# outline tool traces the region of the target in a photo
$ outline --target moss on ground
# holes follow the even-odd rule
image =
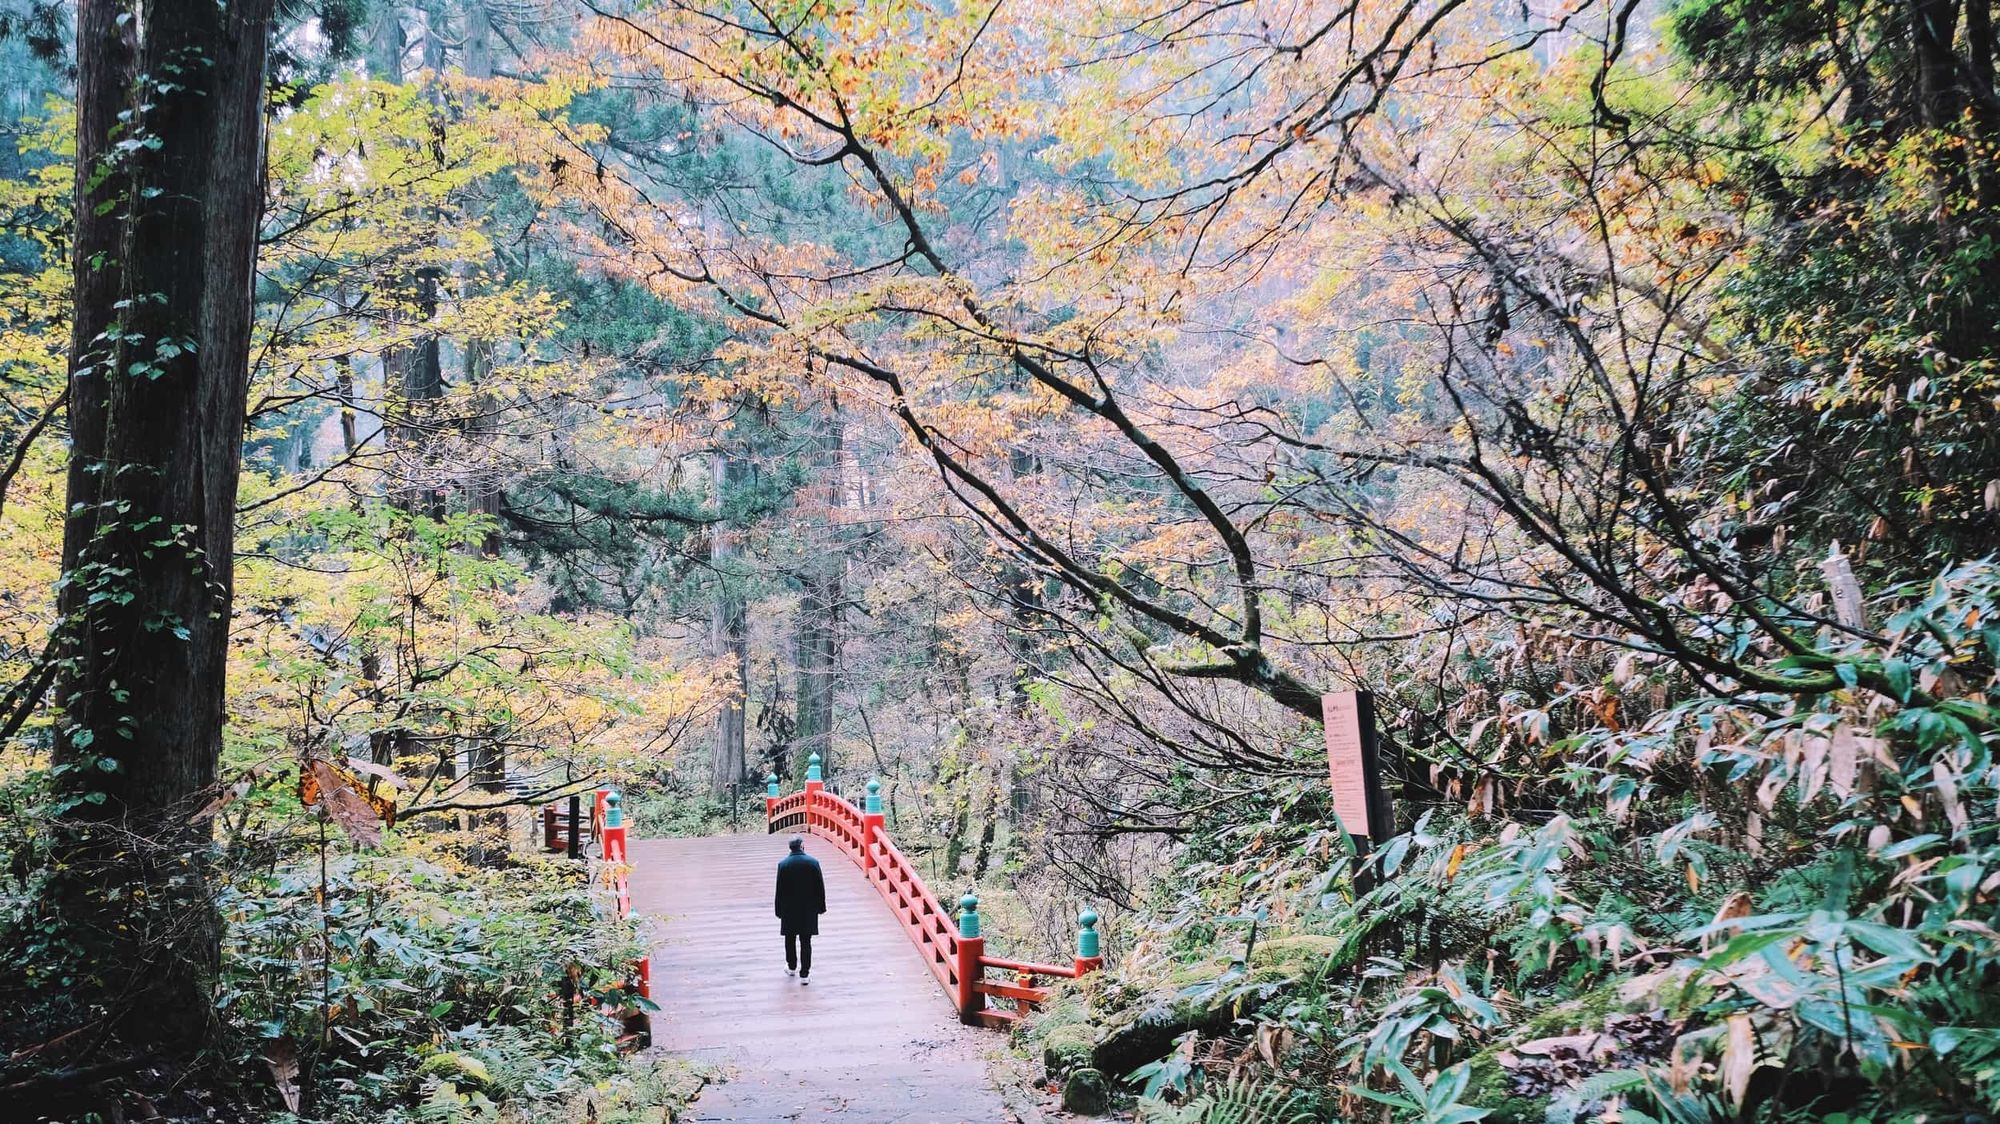
[[[1259,943],[1254,951],[1250,972],[1252,978],[1261,982],[1301,979],[1315,975],[1345,948],[1347,942],[1341,937],[1313,934],[1298,934],[1275,938]]]
[[[1087,1026],[1068,1025],[1055,1028],[1042,1041],[1042,1060],[1049,1080],[1057,1080],[1075,1070],[1089,1066],[1096,1044],[1096,1037]]]

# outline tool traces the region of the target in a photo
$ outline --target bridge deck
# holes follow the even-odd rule
[[[633,840],[632,903],[654,922],[653,993],[662,1010],[653,1015],[654,1046],[680,1056],[725,1067],[727,1081],[706,1091],[688,1119],[702,1121],[778,1121],[826,1119],[895,1122],[1003,1121],[1010,1117],[988,1075],[982,1053],[999,1045],[995,1037],[959,1025],[948,1000],[889,911],[851,862],[817,839],[806,846],[823,863],[829,912],[822,918],[810,987],[785,974],[782,941],[771,908],[775,864],[785,851],[784,837],[758,834],[688,839]]]

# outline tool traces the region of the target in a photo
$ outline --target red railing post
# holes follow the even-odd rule
[[[597,790],[592,809],[592,823],[600,843],[600,859],[606,866],[615,896],[617,915],[621,921],[630,918],[632,907],[629,886],[628,828],[625,824],[621,793],[614,789]],[[619,1017],[625,1033],[620,1043],[627,1048],[642,1049],[651,1045],[650,1019],[643,1005],[635,1004],[622,1011],[608,1012]],[[628,982],[637,997],[651,1000],[651,966],[649,955],[636,959],[629,967]],[[575,801],[571,804],[573,843],[575,828]]]
[[[872,882],[878,882],[880,877],[874,851],[875,843],[882,838],[885,822],[882,811],[879,780],[870,779],[866,785],[867,793],[864,808],[862,838],[863,874]]]
[[[767,834],[771,829],[771,821],[776,817],[776,805],[780,797],[779,780],[774,771],[766,775],[766,800]]]
[[[810,831],[819,824],[822,815],[816,810],[821,801],[824,787],[820,755],[815,752],[810,755],[805,782],[806,804],[806,829]]]
[[[957,960],[957,994],[955,998],[962,1023],[977,1026],[985,997],[976,989],[982,974],[983,942],[977,910],[978,898],[968,892],[960,901],[959,934],[956,944]]]
[[[605,863],[620,866],[627,866],[627,828],[624,824],[621,795],[614,791],[608,793],[605,804],[604,823],[600,836],[602,858]],[[613,874],[619,918],[629,917],[631,910],[628,879],[624,871]]]
[[[627,849],[627,829],[623,822],[622,797],[614,792],[608,795],[601,834],[601,853],[604,860],[609,863],[625,864]]]

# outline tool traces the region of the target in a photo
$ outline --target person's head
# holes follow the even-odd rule
[[[789,841],[788,845],[790,853],[799,854],[803,853],[804,845],[804,839],[800,836],[794,836]]]

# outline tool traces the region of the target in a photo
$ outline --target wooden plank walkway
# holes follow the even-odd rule
[[[771,912],[775,869],[789,836],[755,835],[632,841],[630,888],[635,909],[654,926],[653,991],[661,1010],[653,1015],[654,1048],[724,1068],[722,1082],[707,1089],[684,1121],[802,1121],[830,1119],[931,1124],[1006,1121],[1010,1114],[987,1073],[986,1054],[1002,1047],[998,1034],[960,1026],[946,996],[874,889],[830,844],[808,837],[807,850],[822,861],[829,908],[814,944],[815,964],[809,987],[786,974],[777,920]]]

